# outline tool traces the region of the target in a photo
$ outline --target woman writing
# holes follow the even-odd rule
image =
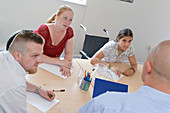
[[[72,9],[68,6],[64,5],[65,6],[61,6],[57,12],[50,18],[47,20],[46,24],[41,25],[38,29],[33,32],[40,34],[43,37],[45,41],[44,48],[44,52],[42,56],[43,62],[45,63],[56,64],[61,66],[60,70],[64,76],[70,76],[71,74],[71,70],[73,54],[73,37],[74,35],[73,30],[70,26],[70,25],[72,22],[74,14]],[[60,60],[59,58],[64,49],[65,49],[65,53],[64,60]]]
[[[118,75],[122,74],[121,73],[127,76],[130,75],[132,75],[137,69],[137,64],[135,55],[134,48],[131,43],[133,39],[133,34],[131,30],[129,29],[121,29],[116,39],[116,43],[115,41],[110,41],[107,43],[92,57],[91,62],[93,64],[102,63],[106,65],[111,69]],[[119,68],[113,67],[111,67],[111,63],[114,62],[122,62],[127,61],[128,59],[131,66],[131,67],[123,72],[121,72]],[[110,64],[109,64],[105,62],[110,62]]]

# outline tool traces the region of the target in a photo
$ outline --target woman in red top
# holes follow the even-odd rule
[[[73,10],[68,6],[64,5],[65,6],[61,6],[57,12],[50,18],[47,21],[47,23],[42,25],[36,30],[34,32],[39,34],[45,39],[44,52],[42,56],[43,62],[45,63],[56,64],[61,66],[60,70],[61,70],[63,75],[66,76],[70,76],[71,74],[71,70],[73,54],[73,37],[74,35],[73,30],[70,26],[70,25],[72,22],[74,14]],[[59,57],[63,51],[65,48],[65,53],[64,60],[60,60]]]

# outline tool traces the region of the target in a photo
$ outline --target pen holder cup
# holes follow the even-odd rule
[[[83,78],[80,85],[80,89],[86,91],[88,90],[91,83],[91,81],[87,81],[83,79],[85,78]]]

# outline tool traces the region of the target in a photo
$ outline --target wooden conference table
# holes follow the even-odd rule
[[[59,77],[51,73],[40,68],[38,68],[38,72],[34,74],[29,75],[25,78],[29,81],[37,85],[39,85],[43,88],[50,89],[48,90],[57,89],[64,89],[67,91],[63,92],[55,92],[56,96],[56,100],[57,98],[60,102],[57,104],[46,113],[78,113],[78,111],[81,107],[82,106],[91,99],[93,92],[93,86],[90,86],[88,91],[84,91],[79,88],[79,84],[77,81],[78,76],[80,68],[83,68],[83,70],[91,71],[93,69],[93,65],[91,64],[90,64],[89,60],[79,59],[74,59],[73,62],[73,69],[72,76],[69,77],[65,79]],[[138,64],[138,69],[135,73],[134,75],[127,77],[125,76],[118,81],[117,82],[125,84],[127,84],[129,89],[127,90],[130,92],[135,92],[143,83],[141,77],[142,69],[143,65],[142,64]],[[130,67],[130,65],[125,63],[113,63],[113,65],[118,67],[123,70],[124,70]],[[29,104],[28,103],[28,108],[30,113],[42,113],[41,111]]]

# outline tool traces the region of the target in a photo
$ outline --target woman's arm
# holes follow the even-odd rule
[[[128,58],[130,63],[132,69],[133,68],[136,72],[137,68],[137,63],[136,59],[135,54],[133,55],[132,56]]]
[[[65,53],[64,60],[65,62],[69,62],[69,65],[67,66],[61,66],[60,71],[62,71],[62,74],[66,76],[71,76],[71,70],[73,55],[73,38],[72,38],[68,40],[67,40],[65,48]]]
[[[71,38],[67,40],[65,48],[65,54],[64,58],[70,61],[72,61],[73,57],[73,38]]]
[[[96,52],[93,56],[90,61],[90,63],[94,65],[98,63],[102,63],[108,66],[109,66],[109,64],[104,62],[105,61],[103,61],[100,59],[104,58],[104,53],[100,50]]]
[[[51,57],[50,57],[46,55],[42,54],[42,59],[44,63],[55,64],[62,66],[64,66],[68,68],[71,68],[72,63],[68,60],[66,59],[62,60],[61,61],[59,57],[53,57],[55,58]]]
[[[136,58],[134,53],[132,56],[128,58],[130,63],[131,67],[123,72],[122,74],[126,75],[126,76],[134,74],[137,69],[137,63]]]

